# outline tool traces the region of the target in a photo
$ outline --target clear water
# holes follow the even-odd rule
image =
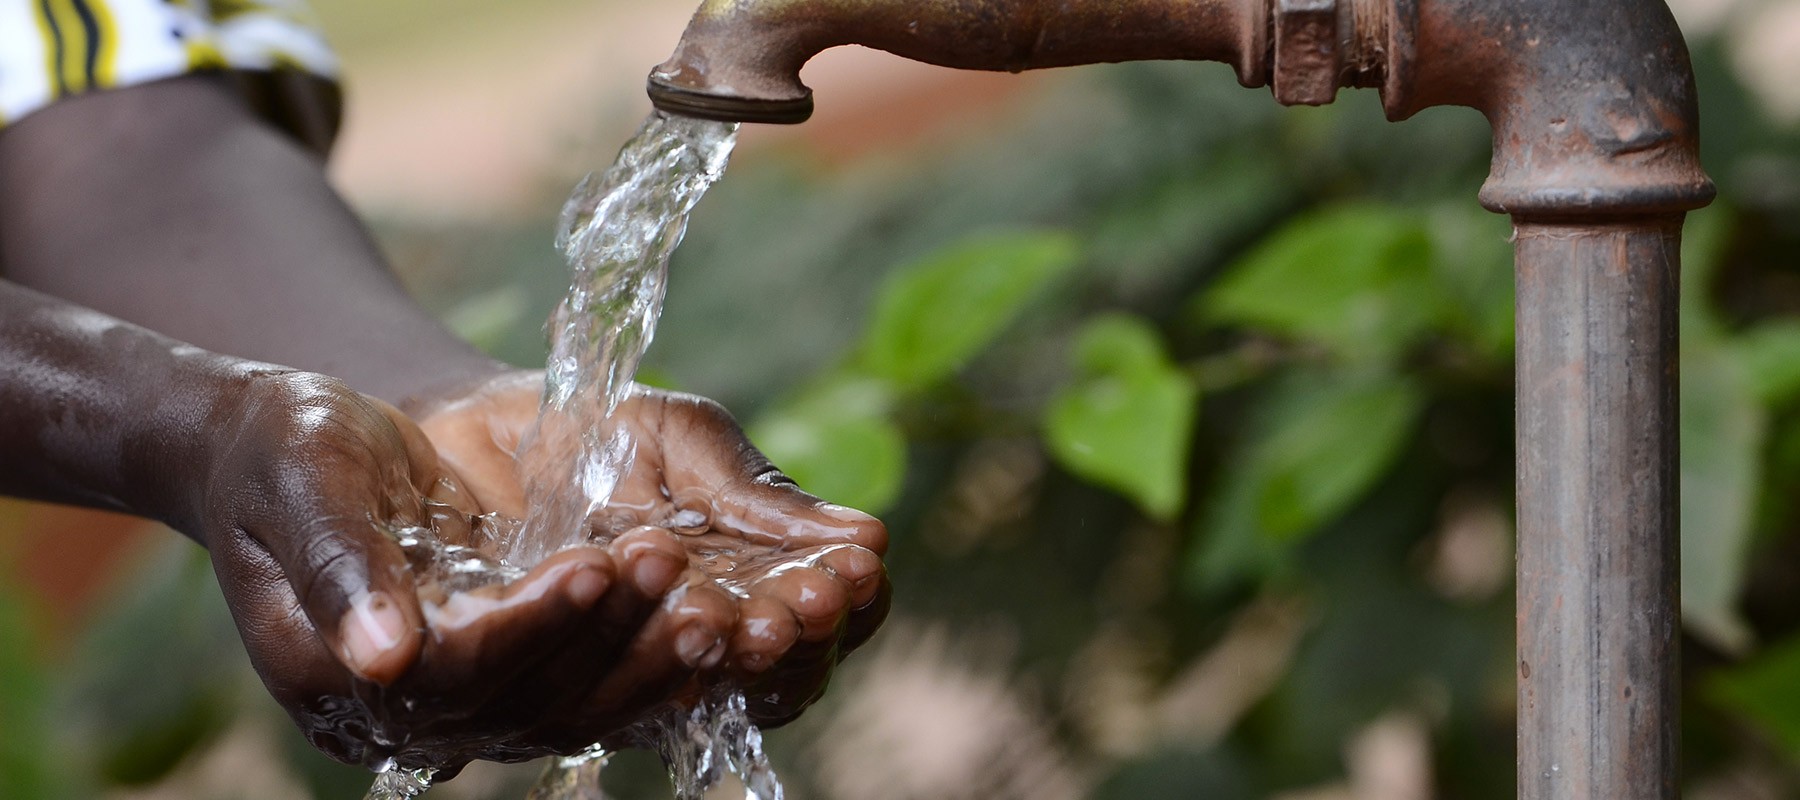
[[[688,216],[705,191],[721,176],[735,141],[737,126],[658,114],[653,113],[605,173],[582,180],[563,208],[555,242],[572,270],[571,290],[550,318],[551,349],[540,416],[521,442],[518,457],[524,476],[529,512],[522,522],[490,516],[475,520],[472,543],[496,553],[444,543],[430,528],[404,528],[392,532],[417,572],[444,593],[461,591],[513,578],[562,547],[618,533],[590,527],[631,465],[637,452],[628,430],[608,417],[635,390],[634,371],[652,339],[665,294],[668,259],[685,232]],[[638,739],[652,743],[668,766],[679,800],[697,800],[729,771],[744,783],[747,800],[780,800],[783,791],[762,750],[762,735],[748,719],[742,692],[717,685],[691,709],[670,706],[638,723]],[[600,800],[605,753],[597,745],[582,754],[553,761],[527,800]],[[428,790],[433,770],[400,768],[391,759],[380,768],[367,800],[406,800]]]
[[[736,125],[669,116],[654,112],[605,173],[583,179],[564,206],[555,241],[572,270],[571,290],[550,319],[551,342],[543,404],[538,421],[523,439],[519,453],[531,508],[522,534],[501,551],[504,561],[533,564],[564,546],[588,540],[588,519],[605,504],[620,477],[628,473],[636,451],[627,431],[607,421],[612,410],[633,391],[635,369],[653,337],[665,294],[668,259],[683,237],[691,210],[724,170],[736,136]]]
[[[748,718],[744,693],[725,686],[715,686],[691,709],[670,708],[639,726],[669,767],[678,800],[700,800],[707,790],[720,784],[727,772],[738,777],[745,790],[745,800],[782,800],[783,789],[763,750],[762,734]]]

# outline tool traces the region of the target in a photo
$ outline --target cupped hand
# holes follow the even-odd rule
[[[198,538],[208,545],[218,578],[253,663],[269,689],[318,748],[341,760],[372,765],[399,754],[402,763],[456,768],[474,758],[515,760],[571,750],[618,732],[687,684],[700,667],[716,664],[738,627],[734,600],[680,589],[687,555],[656,537],[636,533],[607,545],[568,547],[516,579],[454,594],[423,582],[394,536],[398,530],[466,527],[479,508],[415,423],[393,408],[326,377],[308,373],[269,371],[246,378],[226,422],[210,433],[213,443],[195,499]]]
[[[819,697],[835,664],[874,633],[888,611],[889,587],[881,558],[887,543],[886,529],[872,516],[807,495],[755,449],[724,408],[705,398],[637,386],[612,417],[631,433],[637,447],[632,469],[616,488],[607,507],[590,520],[597,530],[683,560],[688,566],[681,580],[687,597],[733,604],[737,618],[724,644],[722,667],[746,687],[752,716],[767,726],[788,722]],[[471,393],[420,414],[420,424],[449,469],[459,475],[471,501],[483,509],[521,518],[526,512],[525,491],[515,453],[538,413],[542,374],[521,372],[492,380]]]

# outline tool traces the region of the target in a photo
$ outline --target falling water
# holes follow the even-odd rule
[[[633,374],[653,335],[665,293],[668,258],[683,237],[690,211],[723,171],[735,141],[736,126],[654,113],[623,148],[610,170],[582,180],[563,208],[555,242],[572,269],[571,290],[550,318],[551,350],[539,418],[520,443],[518,457],[524,476],[529,511],[525,521],[508,521],[491,516],[476,519],[476,540],[494,543],[497,560],[474,549],[445,544],[426,528],[404,528],[394,533],[417,571],[452,592],[511,578],[564,546],[590,540],[589,519],[606,504],[619,480],[630,471],[636,452],[627,428],[608,419],[615,408],[634,391]],[[742,692],[716,685],[691,709],[669,707],[637,724],[639,738],[653,744],[669,768],[679,800],[697,800],[729,771],[742,779],[748,800],[780,800],[783,792],[763,752],[761,734],[748,719]],[[553,762],[528,800],[599,800],[605,752],[597,747]],[[415,797],[429,787],[432,770],[398,768],[390,759],[379,772],[367,800],[400,800]]]
[[[736,125],[669,116],[655,111],[605,174],[583,179],[563,208],[555,242],[572,269],[571,290],[550,318],[551,346],[541,415],[521,443],[519,457],[526,472],[526,492],[530,508],[522,534],[501,551],[504,561],[533,564],[564,546],[588,539],[588,518],[605,505],[619,479],[629,472],[636,451],[627,431],[607,418],[632,391],[634,371],[653,336],[665,294],[668,258],[683,237],[691,209],[722,174],[735,141]]]

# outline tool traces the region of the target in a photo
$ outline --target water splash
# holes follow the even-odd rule
[[[605,173],[583,179],[563,208],[555,242],[573,271],[570,291],[549,320],[551,348],[540,415],[517,450],[530,511],[522,522],[487,515],[470,522],[469,547],[447,544],[433,528],[459,522],[453,509],[432,507],[434,526],[400,528],[391,532],[422,579],[449,594],[512,579],[560,548],[617,532],[589,529],[621,479],[630,472],[637,451],[627,429],[608,417],[637,388],[631,379],[652,338],[665,294],[668,258],[683,237],[690,211],[725,169],[738,126],[664,115],[654,112]],[[783,791],[763,751],[761,734],[748,719],[743,692],[724,686],[711,688],[691,710],[670,706],[638,723],[638,737],[654,746],[669,767],[679,800],[697,800],[729,771],[743,780],[747,800],[780,800]],[[603,800],[599,776],[608,758],[597,744],[583,753],[552,762],[527,800]],[[432,769],[400,769],[387,761],[366,800],[408,800],[429,789]]]
[[[398,767],[391,758],[377,768],[377,775],[365,800],[412,800],[425,792],[430,786],[435,770],[429,768],[409,769]]]
[[[600,775],[611,755],[597,745],[581,753],[553,761],[537,784],[527,794],[526,800],[606,800],[600,781]]]
[[[744,789],[745,800],[783,800],[784,790],[764,750],[762,734],[749,719],[744,693],[722,684],[711,687],[691,709],[671,705],[634,726],[635,737],[655,749],[670,773],[677,800],[701,800],[708,791],[722,784],[727,773],[738,777]],[[607,753],[597,745],[582,754],[553,762],[526,800],[605,800],[598,781]]]
[[[713,687],[691,710],[671,709],[646,725],[650,740],[668,766],[675,783],[677,800],[700,800],[705,792],[720,783],[727,771],[741,779],[745,790],[745,800],[783,800],[783,790],[763,749],[762,734],[748,718],[746,697],[740,691],[722,685]]]

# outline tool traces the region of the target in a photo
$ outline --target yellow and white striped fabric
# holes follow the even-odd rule
[[[233,69],[255,71],[293,69],[325,78],[336,78],[338,64],[304,0],[0,0],[0,127],[55,101],[87,91],[131,85],[201,70]]]

